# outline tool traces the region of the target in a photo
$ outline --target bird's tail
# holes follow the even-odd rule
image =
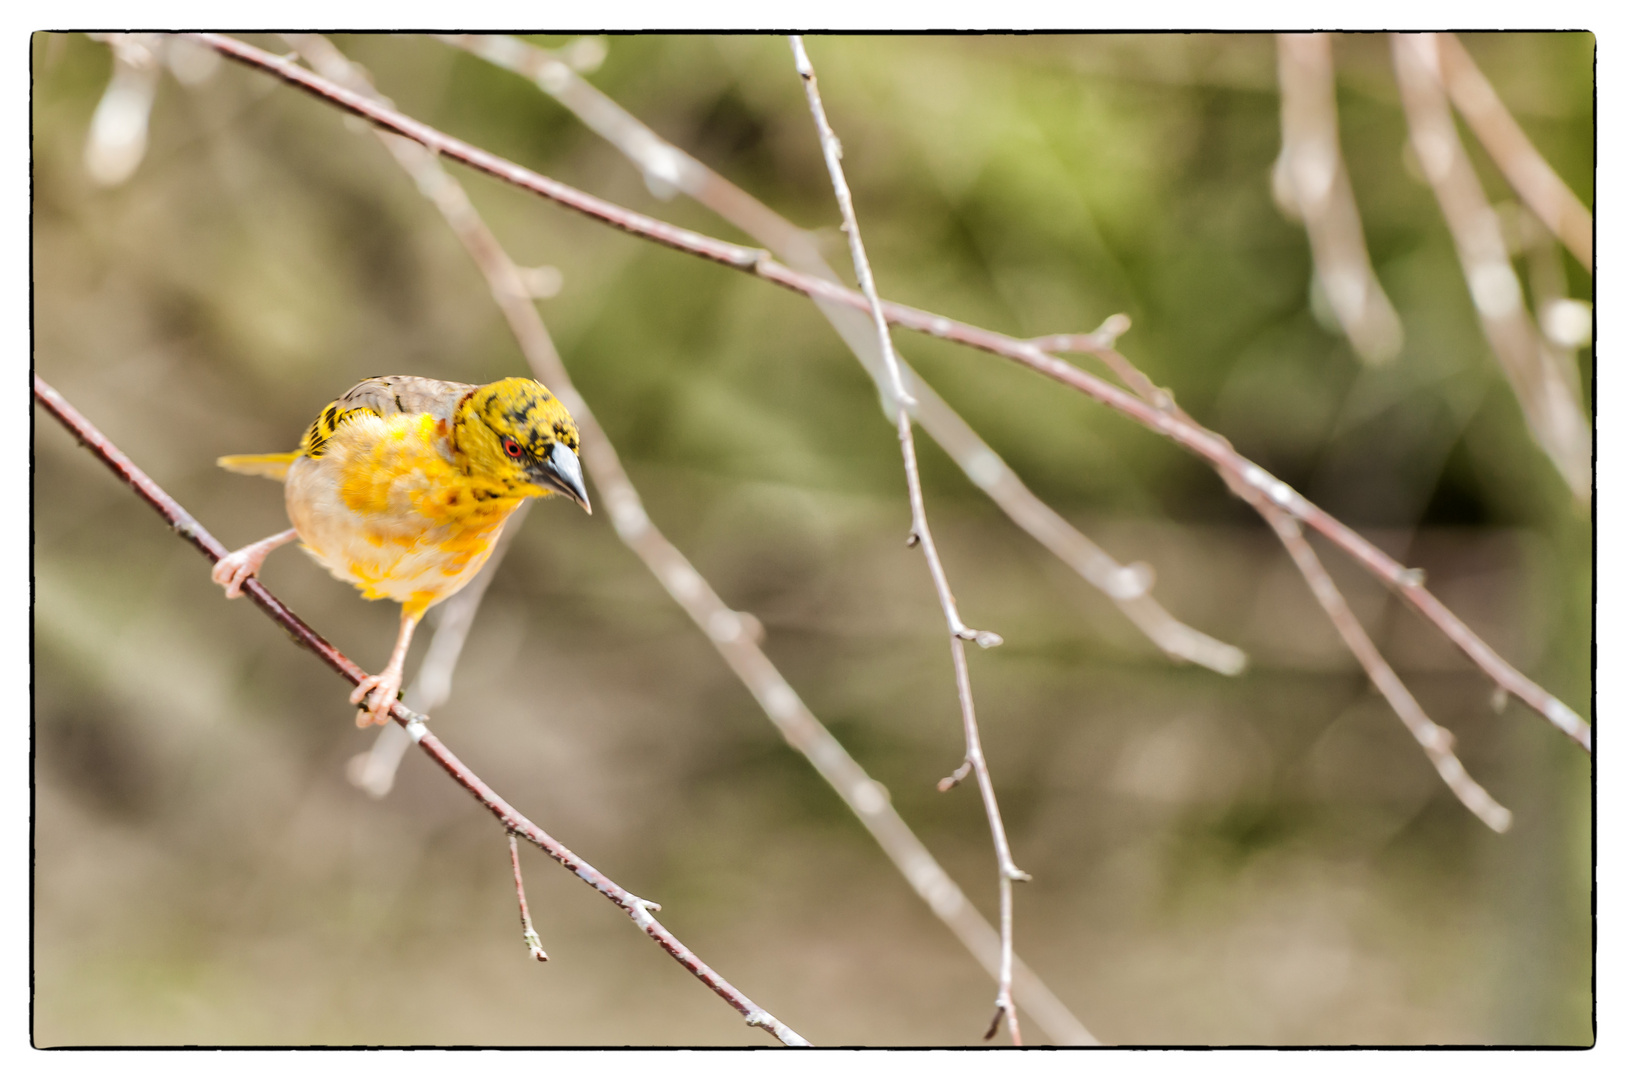
[[[284,481],[291,463],[300,456],[300,450],[282,453],[223,456],[217,459],[217,465],[230,471],[247,475],[261,476],[279,481]]]

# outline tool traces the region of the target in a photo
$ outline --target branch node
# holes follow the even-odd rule
[[[1141,561],[1119,568],[1106,579],[1104,591],[1111,599],[1124,601],[1133,600],[1148,594],[1154,583],[1155,575],[1150,566]]]
[[[974,642],[983,649],[993,648],[1003,644],[1004,640],[1001,635],[991,631],[976,630],[969,627],[961,626],[955,630],[955,636],[962,640]]]
[[[1029,882],[1033,880],[1032,875],[1012,865],[1003,871],[1005,877],[1014,882]]]
[[[1430,726],[1422,730],[1417,737],[1419,742],[1426,750],[1436,753],[1451,753],[1454,749],[1456,742],[1455,736],[1447,729],[1437,724],[1430,722]]]
[[[921,539],[919,532],[912,528],[906,535],[904,543],[906,548],[912,549],[920,545]]]
[[[401,705],[401,711],[406,713],[409,718],[404,727],[414,744],[420,744],[425,736],[429,734],[426,723],[427,717],[407,710]]]
[[[1397,576],[1398,583],[1403,587],[1424,587],[1426,579],[1426,571],[1421,568],[1408,568],[1401,571]]]

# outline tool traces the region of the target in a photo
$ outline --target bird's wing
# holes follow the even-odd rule
[[[355,408],[366,408],[384,417],[400,414],[429,414],[450,421],[458,403],[465,395],[477,389],[475,385],[416,376],[384,376],[364,380],[349,390],[334,403],[340,412]]]
[[[367,379],[359,383],[325,408],[310,425],[301,441],[300,452],[312,458],[320,457],[328,440],[347,418],[358,413],[370,413],[381,417],[427,414],[451,422],[458,403],[464,396],[479,388],[473,385],[414,376],[385,376]]]

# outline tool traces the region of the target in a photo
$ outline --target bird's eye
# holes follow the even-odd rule
[[[511,438],[504,438],[502,442],[503,451],[511,458],[518,459],[522,456],[523,450],[520,444],[515,440]]]

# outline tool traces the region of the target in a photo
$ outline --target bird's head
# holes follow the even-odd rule
[[[490,480],[517,496],[542,498],[557,494],[567,495],[591,514],[578,454],[579,432],[567,410],[552,393],[534,379],[507,378],[478,388],[459,402],[454,419],[454,444],[472,472]]]

